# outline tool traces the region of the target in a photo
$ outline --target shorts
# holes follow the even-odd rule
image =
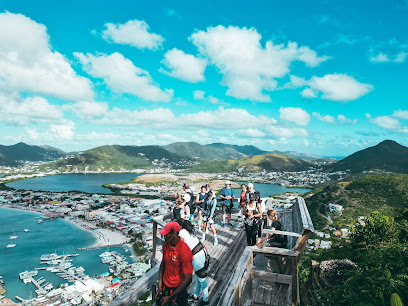
[[[174,305],[183,306],[188,305],[188,299],[187,288],[179,294],[172,300],[166,305]],[[163,282],[163,286],[162,291],[156,301],[156,305],[161,305],[160,300],[163,297],[171,295],[177,288],[177,287],[171,288],[173,287],[167,287]]]
[[[222,208],[223,214],[227,214],[225,213],[231,214],[233,205],[231,204],[225,205],[227,204],[222,204]]]
[[[203,221],[210,224],[211,225],[215,224],[214,220],[211,218],[206,217],[208,216],[203,216]]]

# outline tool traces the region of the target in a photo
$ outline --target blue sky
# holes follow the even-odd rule
[[[30,1],[0,1],[0,140],[0,144],[9,145],[22,141],[30,144],[51,145],[67,151],[82,150],[106,144],[138,145],[171,143],[178,141],[195,141],[203,144],[217,142],[243,145],[252,144],[266,150],[276,150],[308,152],[324,156],[344,156],[390,138],[408,147],[408,2],[404,0],[382,1],[244,1],[98,1],[97,7],[93,1],[37,1],[34,7]]]

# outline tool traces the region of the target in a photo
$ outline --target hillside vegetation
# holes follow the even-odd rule
[[[337,228],[344,227],[348,224],[351,224],[359,215],[366,216],[376,210],[390,216],[395,216],[403,208],[408,206],[408,175],[402,174],[378,174],[374,175],[369,175],[355,179],[350,182],[343,182],[335,183],[319,190],[314,190],[313,195],[306,200],[312,220],[316,228],[320,229],[328,224],[328,220],[321,215],[326,215],[326,205],[330,203],[340,204],[344,206],[344,211],[342,215],[334,215],[334,223]]]

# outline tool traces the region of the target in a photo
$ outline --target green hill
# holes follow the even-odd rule
[[[158,146],[123,146],[115,145],[109,146],[107,145],[88,150],[42,166],[39,169],[58,169],[62,171],[71,170],[75,169],[79,171],[84,171],[85,169],[89,171],[111,171],[130,170],[138,168],[141,169],[153,168],[159,165],[163,162],[167,165],[171,165],[175,167],[180,166],[184,163],[188,163],[189,159],[170,152]]]
[[[44,146],[28,145],[21,142],[14,145],[8,146],[0,145],[0,165],[5,166],[16,166],[26,161],[38,162],[43,161],[48,161],[55,160],[66,155],[66,153],[56,148],[48,146]]]
[[[321,229],[328,224],[328,220],[322,216],[327,214],[326,205],[330,203],[340,204],[344,206],[344,212],[340,215],[334,215],[334,224],[336,228],[346,227],[348,224],[352,224],[355,219],[359,216],[366,216],[375,211],[380,211],[387,215],[394,216],[405,207],[408,207],[408,175],[402,174],[378,174],[374,175],[369,175],[355,179],[350,182],[342,182],[330,185],[319,190],[315,190],[313,196],[306,198],[306,202],[315,228]]]
[[[201,159],[196,161],[199,163],[193,166],[188,171],[193,172],[223,173],[240,171],[253,172],[258,172],[263,170],[272,171],[301,171],[306,169],[311,166],[308,162],[277,154],[266,154],[264,155],[259,155],[233,160],[207,160]]]
[[[357,173],[372,170],[380,170],[398,173],[408,173],[408,148],[397,143],[397,142],[390,140],[386,140],[376,145],[357,152],[329,166],[327,170],[334,171],[343,171],[350,170],[351,173]]]
[[[241,146],[231,145],[219,143],[215,143],[206,145],[202,145],[194,142],[179,142],[163,146],[163,148],[173,153],[194,158],[199,158],[209,160],[228,160],[239,159],[248,156],[265,153],[265,152],[253,146]]]

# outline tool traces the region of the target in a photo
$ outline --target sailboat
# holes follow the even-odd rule
[[[14,228],[13,230],[13,235],[10,236],[9,239],[17,239],[18,237],[15,233]]]
[[[10,237],[11,243],[7,245],[7,248],[12,248],[16,246],[15,242],[14,244],[13,241]]]

